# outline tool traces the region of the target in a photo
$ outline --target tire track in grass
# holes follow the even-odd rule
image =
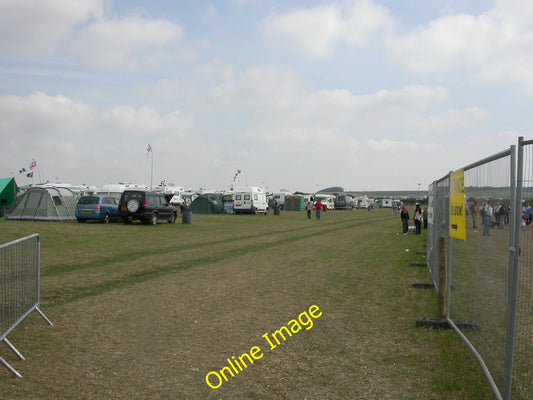
[[[271,232],[266,236],[278,235],[284,233],[298,234],[291,237],[286,237],[273,241],[257,243],[245,243],[236,248],[228,249],[198,258],[181,261],[177,263],[173,260],[169,263],[161,264],[155,267],[141,270],[103,282],[75,287],[67,291],[63,288],[59,289],[48,289],[45,293],[41,293],[41,304],[52,307],[98,295],[117,289],[125,288],[157,278],[208,264],[239,257],[248,254],[306,240],[316,236],[317,231],[323,234],[347,230],[362,226],[373,224],[382,219],[386,221],[386,217],[360,221],[336,222],[316,227],[302,228]],[[249,236],[244,236],[217,241],[188,245],[186,249],[196,249],[215,244],[222,244],[239,240],[264,237],[264,233],[259,235]],[[141,251],[133,253],[133,257],[146,257],[157,254],[176,252],[175,246],[163,250],[151,251]],[[94,267],[106,266],[100,261],[83,264],[75,269],[69,269],[68,272]],[[107,263],[111,263],[124,260],[124,254],[107,258]],[[66,265],[61,265],[55,272],[47,275],[54,276],[65,274]],[[302,230],[311,231],[302,235]],[[127,253],[130,258],[132,253]]]
[[[84,263],[68,263],[49,266],[45,269],[41,270],[41,277],[53,277],[70,274],[87,269],[104,268],[108,265],[113,263],[122,262],[126,259],[134,259],[162,255],[176,252],[176,245],[160,247],[154,249],[133,251],[129,250],[118,253],[110,257],[99,259]],[[312,230],[320,230],[325,226],[334,226],[338,229],[343,225],[350,224],[354,221],[345,221],[341,222],[335,221],[319,225],[321,226],[301,227],[278,231],[262,232],[255,235],[246,235],[226,238],[221,240],[190,244],[180,246],[179,250],[184,251],[200,249],[209,246],[221,245],[237,241],[272,237],[275,235],[279,235]],[[367,220],[359,221],[358,219],[357,223],[363,223]]]

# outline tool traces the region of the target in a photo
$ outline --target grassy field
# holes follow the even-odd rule
[[[35,312],[9,335],[9,339],[27,358],[21,362],[4,346],[0,354],[24,376],[16,380],[5,368],[0,368],[0,395],[2,399],[419,399],[487,399],[494,398],[476,361],[453,331],[415,328],[416,318],[436,317],[435,291],[411,288],[413,282],[430,282],[426,267],[411,267],[411,262],[424,262],[425,235],[400,235],[400,217],[392,217],[390,210],[324,212],[322,220],[307,220],[303,212],[283,212],[278,216],[193,215],[193,225],[161,223],[157,226],[112,224],[45,223],[0,221],[0,244],[37,232],[41,237],[41,308],[56,326],[50,328]],[[236,372],[231,376],[229,362],[252,352],[255,345],[261,351],[242,370],[232,362]],[[285,333],[285,340],[278,334],[279,344],[271,336],[278,330]],[[229,380],[216,380],[222,369]],[[213,390],[205,381],[209,373],[212,386],[221,386]],[[264,337],[265,333],[276,346],[272,348]],[[290,336],[280,327],[286,326],[292,330]]]

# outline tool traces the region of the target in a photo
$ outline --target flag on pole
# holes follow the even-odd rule
[[[33,170],[37,165],[36,161],[34,160],[33,160],[30,165],[30,170]]]
[[[146,155],[148,159],[148,157],[150,152],[152,152],[152,148],[150,144],[149,143],[146,151],[147,152]]]
[[[25,170],[27,169],[23,168],[19,170],[19,174],[21,174],[27,171]]]
[[[33,176],[33,172],[29,172],[31,173],[26,174],[26,177],[32,178]]]

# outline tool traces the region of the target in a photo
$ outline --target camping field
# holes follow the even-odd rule
[[[425,235],[400,235],[401,221],[388,210],[360,211],[326,211],[320,221],[307,219],[303,212],[283,212],[278,216],[194,215],[192,225],[161,223],[157,226],[112,224],[0,221],[0,244],[38,232],[41,239],[41,309],[55,325],[50,327],[34,312],[7,337],[27,359],[21,362],[6,346],[0,346],[0,355],[24,376],[18,380],[0,365],[0,399],[408,399],[489,399],[494,398],[478,364],[453,331],[416,328],[416,319],[436,316],[436,298],[433,289],[413,289],[413,282],[430,282],[427,267],[413,267],[410,263],[424,261]]]

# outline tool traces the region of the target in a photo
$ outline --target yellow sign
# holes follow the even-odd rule
[[[464,189],[464,170],[460,169],[451,173],[450,186],[449,218],[449,235],[457,239],[466,240],[465,190]]]

